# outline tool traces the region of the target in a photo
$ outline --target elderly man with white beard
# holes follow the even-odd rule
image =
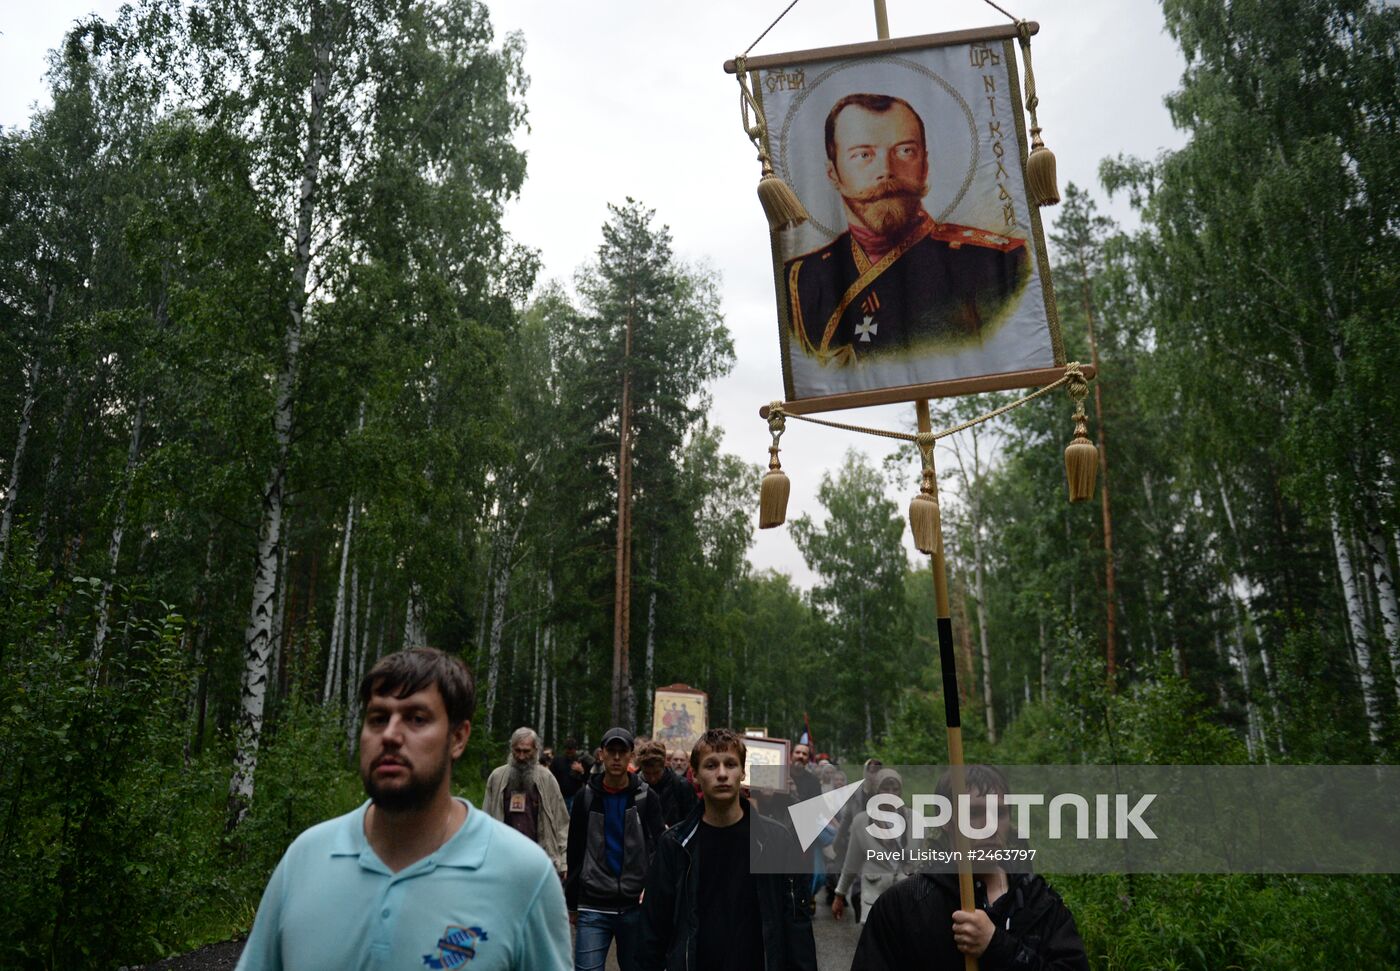
[[[483,808],[487,814],[507,824],[535,842],[547,853],[560,877],[565,876],[568,815],[558,783],[551,772],[539,762],[540,741],[536,732],[528,727],[520,727],[511,735],[510,756],[506,764],[495,768],[487,780]]]

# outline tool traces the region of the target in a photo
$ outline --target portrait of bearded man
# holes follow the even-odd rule
[[[783,264],[791,334],[803,352],[825,365],[847,365],[872,357],[890,357],[943,344],[950,346],[974,339],[1008,307],[1026,283],[1030,270],[1025,239],[967,226],[936,222],[924,208],[930,171],[925,122],[906,100],[888,95],[857,93],[841,97],[828,113],[824,127],[827,179],[841,197],[849,228],[826,245]]]

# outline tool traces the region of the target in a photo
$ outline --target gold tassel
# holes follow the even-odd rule
[[[792,188],[776,175],[767,156],[760,156],[763,163],[763,173],[758,186],[758,195],[771,229],[777,231],[797,226],[808,220],[810,216]]]
[[[932,554],[938,549],[941,531],[940,514],[931,459],[932,455],[932,436],[928,441],[918,443],[924,466],[920,491],[911,501],[909,509],[910,528],[916,548],[923,553]]]
[[[1036,89],[1031,57],[1029,23],[1023,20],[1017,22],[1018,32],[1025,70],[1026,109],[1030,116],[1030,131],[1032,142],[1026,165],[1026,179],[1035,204],[1040,207],[1057,205],[1061,200],[1057,184],[1055,156],[1043,143],[1037,117],[1039,101]]]
[[[1065,450],[1065,463],[1070,502],[1075,503],[1088,500],[1093,496],[1098,466],[1098,450],[1088,436],[1087,417],[1084,407],[1084,400],[1088,390],[1086,382],[1080,374],[1069,386],[1069,393],[1076,403],[1073,418],[1075,425],[1074,437]],[[1078,364],[1071,364],[1071,368],[1078,373]]]
[[[785,420],[779,402],[775,402],[770,408],[768,420],[773,443],[769,447],[769,468],[761,481],[759,529],[773,528],[784,523],[790,491],[790,480],[781,468],[779,460],[779,440],[785,428]]]
[[[1034,126],[1031,130],[1032,145],[1027,164],[1027,179],[1032,193],[1038,206],[1053,206],[1061,201],[1057,183],[1056,160],[1053,152],[1045,146],[1040,136],[1041,129]]]
[[[793,190],[775,172],[767,148],[767,123],[761,107],[748,87],[746,57],[740,54],[735,60],[737,77],[740,89],[741,116],[745,132],[758,151],[758,159],[762,165],[762,173],[758,188],[758,195],[772,232],[776,232],[800,225],[811,217]],[[754,117],[750,121],[750,110]]]

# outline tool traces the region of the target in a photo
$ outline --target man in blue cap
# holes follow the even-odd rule
[[[602,772],[594,775],[574,799],[569,828],[565,893],[570,919],[576,925],[575,962],[576,971],[603,971],[612,939],[617,938],[617,959],[620,971],[635,971],[641,919],[640,902],[650,861],[664,827],[660,802],[640,777],[627,769],[635,740],[628,730],[614,726],[602,738]]]

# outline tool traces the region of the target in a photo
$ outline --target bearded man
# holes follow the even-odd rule
[[[487,780],[483,805],[485,812],[515,829],[538,844],[549,856],[562,879],[565,871],[568,815],[558,783],[548,768],[540,764],[538,756],[540,745],[537,733],[529,727],[520,727],[511,735],[510,756],[506,764],[495,768]]]
[[[546,855],[536,845],[451,793],[451,768],[467,747],[475,701],[474,680],[461,658],[430,648],[413,648],[381,658],[361,682],[359,696],[365,714],[360,736],[360,772],[368,800],[354,811],[311,827],[295,839],[270,877],[237,971],[341,971],[348,968],[458,968],[469,962],[473,971],[569,971],[570,940],[562,888]]]
[[[1028,278],[1029,264],[1024,240],[965,226],[936,223],[922,207],[929,190],[929,165],[924,122],[908,102],[894,96],[860,93],[843,96],[830,110],[824,127],[828,180],[841,197],[849,228],[825,246],[785,263],[790,331],[804,352],[825,364],[847,365],[870,357],[895,355],[928,345],[955,344],[974,338],[1006,308]]]

